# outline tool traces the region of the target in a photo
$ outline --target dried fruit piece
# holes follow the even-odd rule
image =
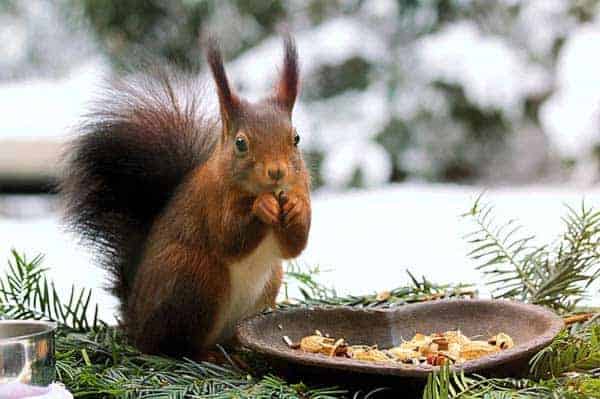
[[[388,362],[392,360],[383,352],[375,348],[364,348],[353,349],[351,352],[351,358],[353,359],[365,361],[384,362]]]
[[[306,352],[313,353],[321,353],[328,354],[335,341],[331,338],[324,337],[320,335],[312,335],[302,338],[300,345],[300,349]]]
[[[489,339],[488,342],[491,345],[503,350],[512,348],[514,345],[514,343],[511,337],[507,334],[503,333],[500,333],[495,336]]]
[[[449,344],[454,343],[461,345],[467,344],[467,343],[471,342],[471,340],[460,332],[459,330],[455,331],[448,331],[443,334],[443,336],[447,339]]]
[[[479,358],[490,354],[498,351],[498,348],[487,343],[482,341],[471,341],[461,347],[460,354],[460,358],[467,360],[471,360]]]
[[[344,339],[341,338],[336,341],[330,351],[329,356],[332,357],[343,352],[341,351],[346,352],[347,347],[345,343]]]
[[[449,355],[457,359],[461,358],[460,357],[461,345],[455,342],[449,344],[448,351],[447,351]]]
[[[298,347],[306,352],[323,354],[331,357],[340,356],[363,361],[378,362],[405,363],[416,365],[427,364],[438,366],[449,363],[456,364],[461,364],[467,361],[479,358],[514,346],[512,338],[504,333],[499,333],[486,341],[469,339],[459,331],[450,331],[428,335],[418,333],[409,341],[404,341],[398,346],[385,350],[381,350],[376,346],[357,345],[351,346],[342,338],[336,339],[330,337],[328,333],[324,335],[316,329],[315,335],[304,337],[299,344],[294,344],[287,336],[283,337],[285,342],[291,347]]]
[[[437,335],[432,338],[432,342],[438,345],[439,350],[448,350],[449,346],[449,342],[447,338],[445,336],[436,334]]]
[[[391,296],[391,292],[386,290],[387,291],[382,291],[377,294],[376,296],[376,300],[382,302],[380,301],[385,301],[389,299]]]
[[[444,365],[447,361],[447,359],[441,355],[437,354],[430,354],[427,358],[427,363],[431,365],[438,366]]]

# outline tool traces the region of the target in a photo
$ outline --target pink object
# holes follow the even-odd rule
[[[0,385],[0,399],[73,399],[72,394],[66,390],[62,384],[52,384],[47,387],[39,387],[31,386],[18,382],[11,383]]]

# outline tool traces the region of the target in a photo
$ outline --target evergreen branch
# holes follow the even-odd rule
[[[287,297],[283,302],[278,304],[278,308],[285,308],[301,306],[348,306],[366,308],[391,308],[411,303],[415,303],[439,299],[456,298],[472,298],[478,294],[471,284],[458,284],[454,285],[433,283],[424,277],[420,280],[416,279],[412,273],[408,272],[412,282],[409,286],[398,287],[389,291],[389,295],[382,299],[378,294],[336,296],[334,289],[321,288],[317,290],[301,290],[303,297],[300,301]],[[314,282],[315,274],[304,275],[299,283],[307,284],[306,280],[311,281],[308,286],[321,286],[320,283]],[[313,297],[313,292],[317,293]]]
[[[335,290],[320,283],[317,279],[324,271],[318,265],[313,267],[308,267],[300,265],[298,262],[293,261],[287,263],[283,285],[283,289],[285,300],[289,301],[293,301],[289,294],[290,288],[294,287],[298,289],[302,295],[304,299],[311,298],[323,299],[335,297],[337,296]]]
[[[15,253],[4,279],[0,279],[0,303],[3,316],[16,313],[26,317],[34,316],[64,320],[56,336],[58,377],[76,397],[137,398],[257,398],[316,399],[364,399],[377,397],[385,388],[378,388],[364,394],[334,387],[292,384],[274,375],[268,365],[261,364],[247,352],[231,354],[228,359],[247,356],[251,366],[244,371],[232,363],[223,365],[142,354],[129,345],[119,329],[103,324],[76,322],[89,309],[90,291],[73,289],[68,302],[57,302],[57,294],[52,284],[48,284],[38,256],[30,262]],[[574,324],[569,332],[559,336],[547,351],[542,351],[536,358],[532,366],[541,380],[492,379],[449,372],[449,368],[443,368],[429,377],[423,397],[428,399],[439,398],[544,398],[548,397],[580,399],[594,397],[600,385],[598,359],[600,336],[599,318],[595,317],[583,324]],[[410,274],[412,285],[392,290],[384,299],[377,295],[337,297],[315,280],[317,268],[305,270],[296,269],[297,275],[305,286],[305,299],[295,304],[282,304],[281,306],[345,305],[363,307],[392,307],[407,303],[453,296],[469,296],[475,293],[467,286],[450,286],[433,284],[425,278],[419,279]],[[580,240],[575,240],[581,246],[589,245]]]
[[[53,282],[49,282],[45,275],[47,270],[41,266],[44,256],[38,255],[30,260],[13,249],[11,253],[12,257],[8,262],[8,269],[4,277],[0,279],[0,319],[28,319],[56,321],[60,324],[79,330],[86,330],[97,327],[99,323],[97,315],[98,311],[97,305],[95,305],[92,322],[88,319],[91,301],[91,290],[71,288],[69,299],[66,303],[61,300]]]
[[[539,399],[546,399],[550,398],[563,399],[587,399],[598,397],[597,387],[600,386],[600,377],[593,375],[575,375],[545,380],[539,380],[507,378],[487,378],[476,375],[468,377],[461,373],[451,372],[447,365],[429,375],[422,399]]]
[[[534,245],[535,235],[522,235],[522,227],[513,220],[498,225],[493,218],[493,207],[488,204],[482,204],[480,196],[465,216],[472,220],[476,227],[474,232],[466,236],[467,241],[473,248],[468,255],[479,263],[477,268],[483,272],[495,298],[505,298],[519,300],[550,307],[563,312],[571,311],[586,294],[586,290],[600,275],[600,213],[582,203],[580,210],[567,207],[567,213],[563,220],[566,229],[555,245]]]
[[[302,383],[292,384],[270,373],[269,368],[250,367],[251,373],[241,370],[232,364],[218,365],[205,362],[197,362],[187,359],[176,359],[142,354],[129,345],[118,329],[104,326],[84,334],[74,333],[67,329],[61,329],[57,337],[57,367],[58,377],[76,397],[155,398],[210,398],[214,399],[235,398],[335,399],[352,397],[357,399],[369,397],[370,391],[363,395],[356,393],[352,396],[347,390],[335,387],[319,386],[308,386]]]
[[[531,362],[531,370],[533,375],[542,378],[553,378],[560,377],[567,373],[575,372],[580,373],[592,370],[600,369],[600,324],[593,323],[580,330],[576,327],[572,327],[571,331],[565,330],[555,338],[551,345],[543,349],[535,355]]]

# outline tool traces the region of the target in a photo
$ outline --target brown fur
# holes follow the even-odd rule
[[[306,245],[310,226],[310,181],[300,152],[294,143],[295,131],[291,122],[291,113],[298,89],[298,70],[296,53],[292,41],[288,37],[285,48],[284,66],[274,95],[258,103],[250,103],[237,97],[230,88],[217,47],[213,42],[209,47],[208,58],[219,95],[221,119],[221,130],[208,159],[194,168],[177,188],[151,226],[138,262],[124,311],[126,326],[135,344],[145,352],[199,357],[211,343],[209,337],[221,336],[214,329],[231,294],[230,265],[243,259],[257,249],[269,232],[274,232],[282,258],[297,257]],[[283,272],[280,265],[274,269],[256,304],[256,311],[274,304],[281,284]],[[247,143],[248,151],[241,153],[236,146],[236,140],[241,137]],[[274,192],[283,189],[284,195],[276,197]]]

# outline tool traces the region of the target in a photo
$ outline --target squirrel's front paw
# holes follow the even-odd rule
[[[288,227],[299,223],[303,223],[310,209],[306,202],[302,197],[290,194],[288,194],[283,198],[282,213],[282,223],[284,227]]]
[[[263,193],[257,197],[253,205],[252,210],[253,214],[257,216],[262,222],[268,225],[275,225],[279,223],[280,207],[278,201],[272,193]]]

